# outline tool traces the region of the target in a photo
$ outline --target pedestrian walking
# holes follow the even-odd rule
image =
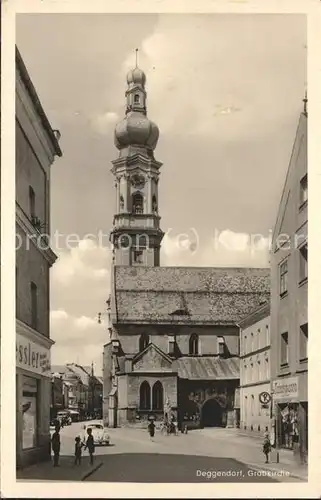
[[[90,464],[93,465],[93,456],[95,449],[94,443],[94,439],[92,435],[92,429],[89,427],[87,430],[88,438],[87,436],[86,444],[84,450],[88,449],[88,450],[90,457]]]
[[[78,435],[75,439],[75,465],[80,465],[81,463],[82,450],[83,444],[79,436]]]
[[[52,450],[54,454],[54,458],[53,463],[54,463],[54,467],[58,467],[59,465],[60,445],[60,441],[59,426],[56,426],[55,431],[52,436],[51,442]]]
[[[151,441],[154,436],[155,432],[155,425],[153,419],[149,424],[148,426],[148,430],[150,437]]]
[[[265,428],[265,429],[263,445],[263,452],[266,458],[266,459],[265,463],[269,463],[269,455],[271,452],[271,446],[270,435],[268,429],[268,427]]]

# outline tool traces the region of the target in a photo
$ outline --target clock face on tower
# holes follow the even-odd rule
[[[133,174],[131,178],[131,182],[134,188],[138,189],[142,189],[144,187],[145,183],[145,179],[143,175],[137,174]]]

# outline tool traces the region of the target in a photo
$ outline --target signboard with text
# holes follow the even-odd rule
[[[31,372],[37,374],[50,377],[51,366],[50,359],[50,350],[28,339],[17,333],[16,336],[16,366],[23,369]]]
[[[298,377],[293,377],[284,379],[281,380],[277,380],[273,382],[274,399],[278,401],[286,401],[297,400],[299,397],[299,381]]]

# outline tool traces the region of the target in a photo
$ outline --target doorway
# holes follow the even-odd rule
[[[207,400],[204,404],[202,408],[201,415],[201,427],[223,427],[223,410],[222,408],[215,398],[212,398]]]

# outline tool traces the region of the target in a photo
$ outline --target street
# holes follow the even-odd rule
[[[291,467],[283,464],[274,464],[271,470],[267,471],[262,452],[262,447],[259,442],[248,437],[241,436],[229,429],[215,428],[191,431],[187,435],[167,436],[156,431],[155,437],[151,440],[146,430],[142,429],[123,428],[109,429],[111,445],[107,446],[95,447],[95,464],[100,467],[85,480],[96,481],[150,482],[289,482],[299,481],[298,478],[291,477]],[[70,457],[70,464],[73,456],[75,437],[81,434],[83,423],[75,423],[61,430],[61,457]],[[82,459],[84,463],[89,462],[88,452],[84,451]]]

